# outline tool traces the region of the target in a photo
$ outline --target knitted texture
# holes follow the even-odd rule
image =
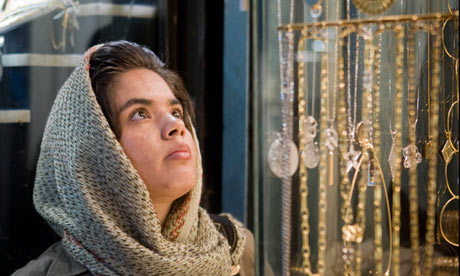
[[[134,168],[117,140],[101,110],[91,86],[89,75],[89,58],[100,45],[88,50],[80,63],[59,91],[47,122],[41,146],[41,150],[38,162],[34,191],[34,203],[37,210],[61,237],[66,251],[96,275],[230,275],[231,265],[236,265],[244,249],[245,239],[245,232],[242,224],[231,218],[236,227],[238,237],[237,248],[231,256],[227,240],[218,232],[206,211],[199,207],[202,184],[202,172],[199,148],[195,132],[192,133],[196,146],[196,183],[192,191],[175,201],[162,229],[159,220],[144,183]]]

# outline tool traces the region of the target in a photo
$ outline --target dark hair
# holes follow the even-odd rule
[[[90,74],[91,84],[96,96],[97,100],[115,135],[119,139],[121,135],[121,131],[117,113],[113,106],[111,99],[112,87],[115,77],[119,74],[130,70],[142,68],[151,70],[163,78],[171,90],[174,95],[180,102],[183,108],[185,126],[191,131],[192,124],[194,123],[194,115],[193,104],[189,95],[180,77],[174,72],[166,68],[164,64],[152,51],[145,47],[132,42],[122,40],[120,41],[108,42],[94,52],[90,59]]]

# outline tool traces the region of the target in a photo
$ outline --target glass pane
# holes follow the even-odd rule
[[[280,11],[276,1],[260,1],[255,13],[254,37],[255,75],[254,87],[255,131],[254,182],[257,200],[256,205],[258,268],[261,275],[311,275],[372,274],[411,275],[419,272],[458,271],[458,197],[458,15],[458,1],[308,1],[280,1]],[[284,27],[279,34],[277,29],[279,17]]]

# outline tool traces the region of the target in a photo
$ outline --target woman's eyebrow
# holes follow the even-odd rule
[[[169,102],[170,107],[171,106],[176,105],[181,105],[182,107],[182,103],[176,98],[173,99],[172,98]]]
[[[152,101],[148,99],[142,98],[132,98],[126,102],[119,108],[118,113],[119,114],[121,114],[124,110],[133,105],[138,104],[148,105],[152,105]]]

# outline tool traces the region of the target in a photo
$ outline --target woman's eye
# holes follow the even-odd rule
[[[179,110],[174,110],[173,112],[172,110],[172,115],[177,118],[182,119],[182,112]]]
[[[131,120],[135,120],[134,121],[138,120],[142,120],[148,118],[148,117],[145,111],[141,110],[138,111],[137,111],[131,116]]]

